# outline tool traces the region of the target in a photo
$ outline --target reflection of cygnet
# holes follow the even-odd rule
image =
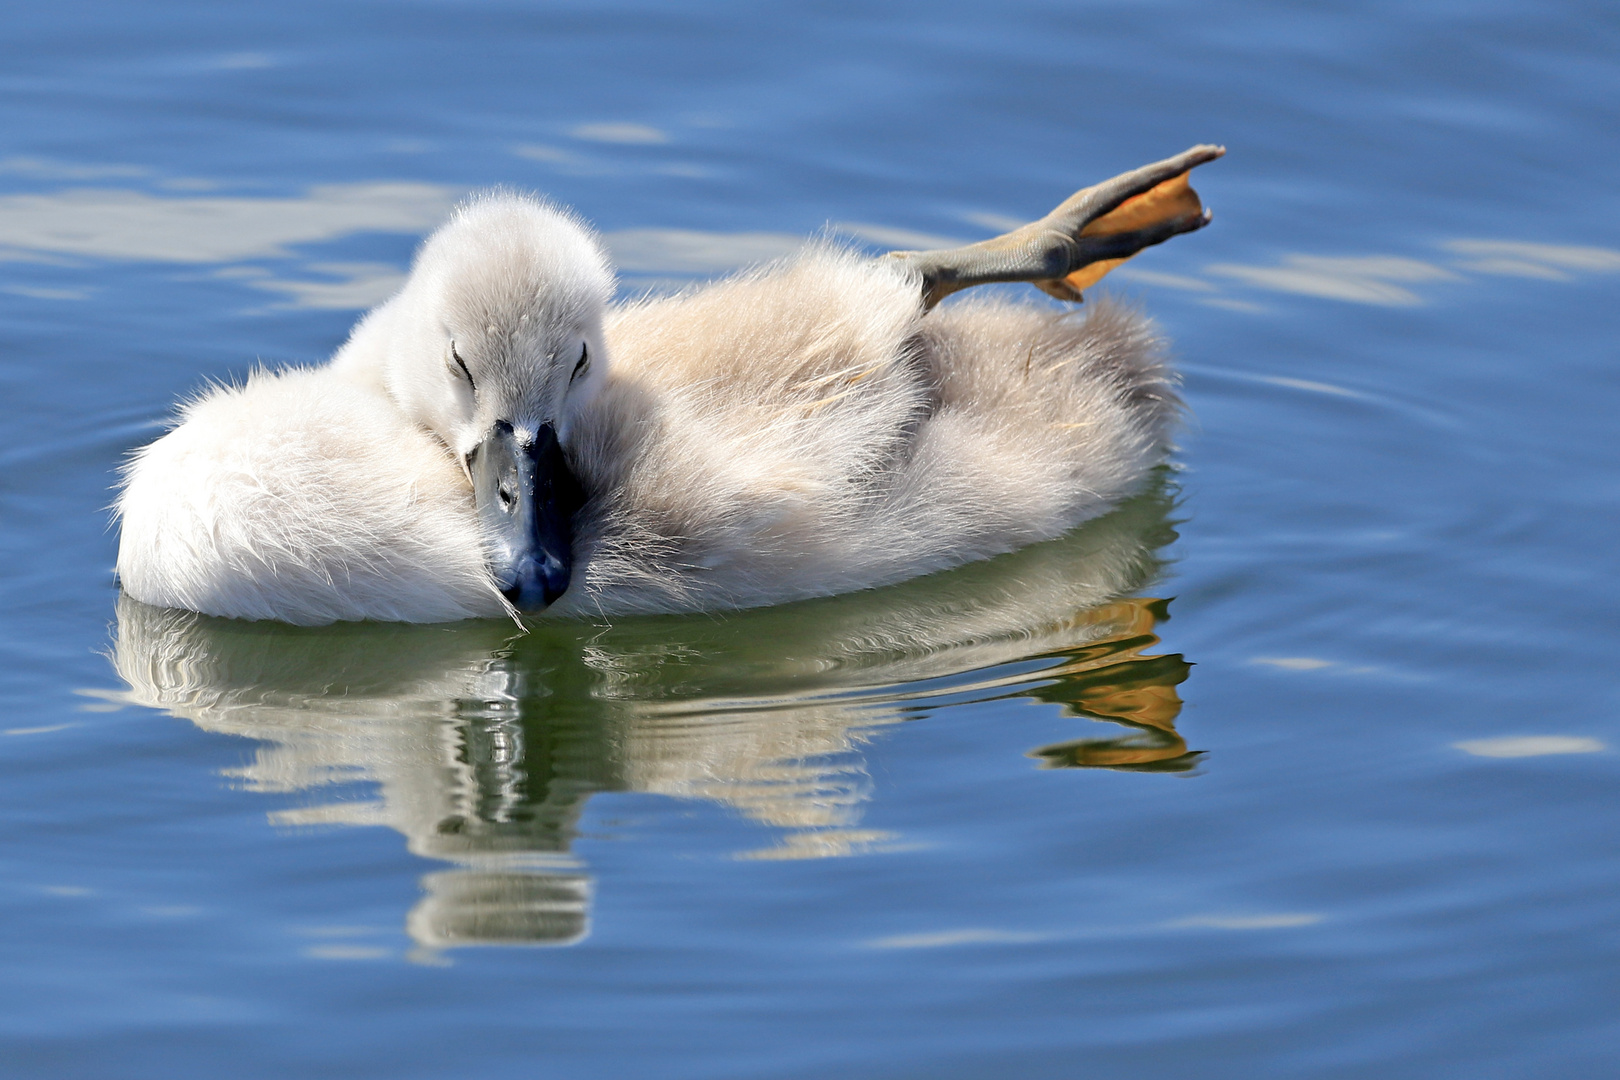
[[[572,215],[536,200],[499,193],[471,200],[424,243],[402,292],[367,315],[327,367],[255,374],[241,387],[214,387],[183,407],[180,426],[135,456],[120,501],[119,575],[128,594],[148,604],[305,625],[364,619],[434,622],[544,609],[575,616],[748,608],[888,584],[1056,537],[1128,497],[1160,460],[1179,406],[1160,340],[1140,314],[1101,302],[1085,317],[993,299],[928,310],[944,294],[979,283],[1028,281],[1068,300],[1123,258],[1209,220],[1185,175],[1221,151],[1203,146],[1080,192],[1038,222],[978,245],[871,260],[821,244],[788,261],[669,298],[609,307],[614,277],[595,237]]]
[[[585,800],[596,791],[631,790],[716,801],[783,833],[750,857],[815,857],[884,849],[899,838],[858,826],[869,783],[858,751],[871,731],[928,699],[901,684],[978,671],[977,679],[953,679],[952,692],[1002,693],[1029,680],[1026,664],[1004,672],[997,667],[1119,634],[1119,628],[1087,610],[1138,586],[1158,569],[1154,549],[1169,538],[1166,498],[1150,494],[1058,541],[889,589],[712,619],[630,619],[611,626],[548,622],[526,636],[500,621],[433,627],[369,623],[310,629],[211,618],[120,599],[115,662],[134,702],[167,710],[211,731],[251,737],[262,744],[234,776],[251,791],[318,793],[329,785],[364,780],[378,786],[374,801],[322,800],[271,815],[279,824],[387,825],[404,834],[413,853],[453,864],[423,878],[424,896],[406,921],[413,938],[431,948],[483,942],[566,943],[586,933],[590,879],[570,851]]]

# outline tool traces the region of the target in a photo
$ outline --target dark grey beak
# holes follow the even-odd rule
[[[584,502],[582,489],[567,464],[553,426],[542,425],[531,440],[521,440],[510,423],[499,420],[469,456],[468,466],[473,482],[476,507],[489,545],[491,570],[502,592],[519,610],[536,611],[551,605],[568,588],[572,567],[573,516]]]

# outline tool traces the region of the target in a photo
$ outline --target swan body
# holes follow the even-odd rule
[[[930,312],[916,265],[814,244],[793,258],[674,296],[610,306],[614,276],[597,240],[573,215],[533,198],[500,193],[474,198],[424,243],[402,292],[365,316],[327,366],[255,373],[241,386],[212,388],[182,407],[177,427],[133,456],[117,506],[122,528],[118,568],[124,591],[144,603],[232,617],[312,624],[364,619],[428,622],[514,614],[514,606],[574,616],[744,608],[883,585],[1057,536],[1129,495],[1161,459],[1180,407],[1161,341],[1146,318],[1125,307],[1097,302],[1085,316],[997,300],[965,300]]]

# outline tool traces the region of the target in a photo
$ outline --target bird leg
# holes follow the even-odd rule
[[[971,286],[995,282],[1030,282],[1056,298],[1080,303],[1083,290],[1140,250],[1207,225],[1212,218],[1187,180],[1190,169],[1223,156],[1225,148],[1201,144],[1169,159],[1141,167],[1075,193],[1044,217],[998,237],[952,249],[890,253],[887,257],[902,260],[922,277],[925,305],[929,310],[945,296]]]

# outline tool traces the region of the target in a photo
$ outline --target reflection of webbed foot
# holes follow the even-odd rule
[[[1178,736],[1151,729],[1145,729],[1130,735],[1114,739],[1092,739],[1053,744],[1030,751],[1029,757],[1042,759],[1042,768],[1088,768],[1097,767],[1136,771],[1184,772],[1193,769],[1203,751],[1188,751],[1185,742]]]
[[[1048,768],[1099,767],[1180,772],[1192,768],[1201,752],[1190,752],[1174,725],[1183,704],[1175,688],[1187,678],[1191,665],[1179,654],[1144,656],[1140,653],[1160,640],[1152,631],[1157,621],[1167,618],[1167,600],[1133,599],[1106,606],[1097,613],[1116,620],[1118,629],[1112,636],[1063,653],[1068,660],[1050,673],[1055,681],[1027,692],[1028,696],[1062,705],[1067,715],[1119,724],[1136,730],[1120,737],[1074,740],[1035,749],[1029,753]]]

